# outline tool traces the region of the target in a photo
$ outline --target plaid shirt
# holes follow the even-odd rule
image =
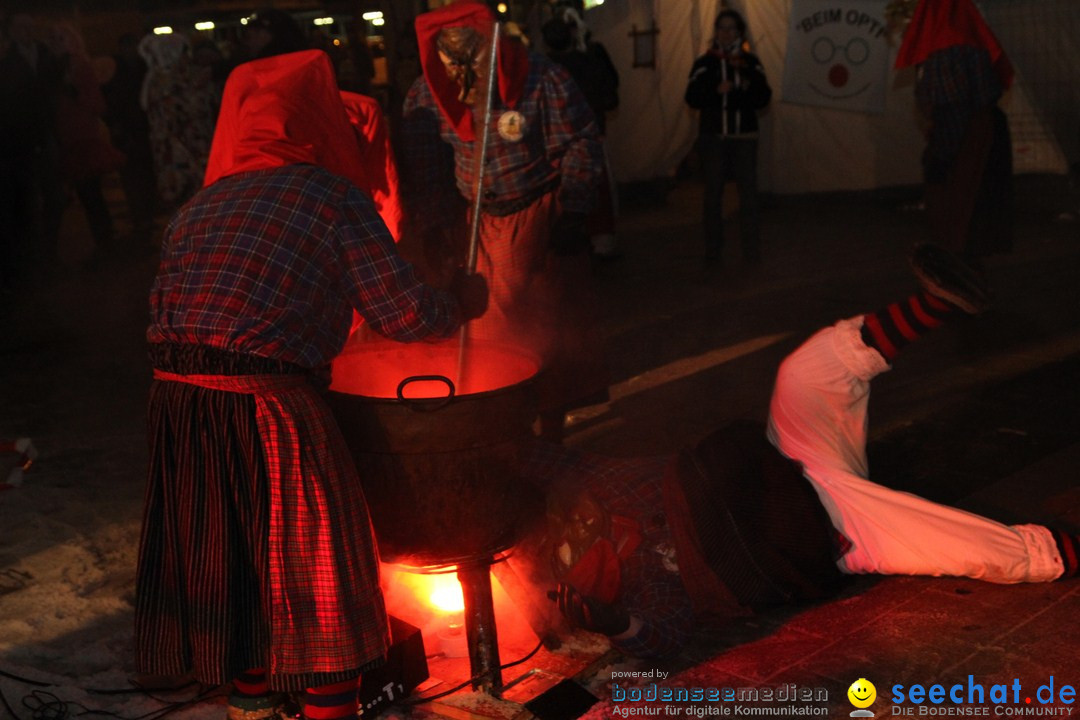
[[[321,368],[339,353],[348,335],[354,307],[379,334],[405,341],[448,335],[459,325],[459,312],[452,296],[419,283],[409,265],[396,252],[393,241],[369,199],[347,181],[312,165],[292,165],[228,176],[200,192],[180,210],[168,226],[159,270],[151,291],[151,322],[146,336],[151,343],[195,344],[287,361],[306,368]]]
[[[620,562],[620,589],[618,602],[629,612],[632,624],[627,636],[611,638],[612,646],[627,654],[638,657],[661,657],[678,651],[689,639],[694,623],[691,601],[683,585],[674,551],[674,542],[664,510],[665,504],[662,495],[662,478],[670,457],[618,459],[588,454],[537,441],[532,447],[526,459],[523,474],[535,482],[543,484],[572,483],[587,488],[611,515],[625,517],[641,525],[642,541],[635,551]]]
[[[499,134],[499,118],[510,109],[496,97],[493,101],[483,202],[504,204],[523,199],[534,199],[547,190],[559,186],[562,206],[565,210],[586,213],[591,207],[594,192],[603,164],[596,121],[584,97],[565,69],[536,54],[529,54],[529,69],[522,97],[514,109],[524,117],[523,138],[510,141]],[[474,154],[477,143],[462,141],[441,114],[425,78],[421,75],[410,89],[404,105],[404,171],[406,191],[414,208],[418,203],[441,218],[452,200],[438,195],[448,184],[450,174],[446,144],[453,148],[455,178],[460,195],[472,199],[476,172]]]
[[[983,108],[994,106],[1004,92],[986,49],[970,46],[956,45],[932,53],[920,67],[919,78],[916,87],[916,98],[918,105],[931,124],[925,158],[929,179],[940,181],[960,149],[972,113]]]

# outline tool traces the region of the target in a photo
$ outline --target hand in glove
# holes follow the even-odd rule
[[[469,274],[459,267],[450,284],[449,290],[456,298],[459,306],[463,322],[482,316],[487,309],[489,293],[486,279],[481,274]]]
[[[557,594],[558,609],[574,627],[611,636],[620,634],[630,627],[630,617],[626,610],[619,605],[605,603],[596,598],[584,596],[571,585],[560,583]]]
[[[563,212],[552,226],[550,232],[549,245],[554,253],[558,255],[575,255],[586,250],[589,246],[589,239],[586,224],[586,215],[578,212]]]

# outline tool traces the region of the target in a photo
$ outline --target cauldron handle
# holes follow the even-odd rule
[[[437,410],[447,405],[455,396],[456,389],[452,380],[442,375],[419,375],[404,378],[397,387],[396,393],[398,400],[405,402],[412,403],[415,409],[427,411]],[[442,398],[442,402],[434,403],[426,402],[433,398],[415,398],[411,399],[404,397],[404,391],[407,385],[419,381],[437,381],[445,383],[448,389],[448,395]],[[425,400],[422,404],[419,400]]]

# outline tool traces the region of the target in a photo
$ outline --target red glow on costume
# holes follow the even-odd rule
[[[415,23],[421,63],[425,78],[443,115],[462,140],[471,141],[475,139],[472,108],[458,99],[459,87],[448,75],[438,55],[436,42],[440,29],[454,27],[471,27],[490,40],[495,18],[491,10],[484,4],[470,0],[464,0],[418,16]],[[500,98],[507,107],[514,108],[522,95],[529,68],[526,48],[518,40],[504,36],[499,39],[497,56],[498,84]]]
[[[399,178],[382,109],[376,99],[360,94],[342,91],[340,95],[357,138],[360,150],[359,162],[367,177],[361,188],[369,193],[376,205],[376,209],[396,241],[400,239],[401,224],[403,215],[399,195]]]
[[[619,516],[611,516],[611,538],[598,538],[570,569],[563,580],[585,595],[597,598],[606,603],[615,602],[618,598],[621,585],[620,561],[626,559],[635,551],[642,541],[642,532],[639,524],[627,518]]]
[[[336,81],[329,57],[321,50],[309,50],[266,58],[242,64],[231,73],[225,88],[204,181],[205,187],[224,177],[243,172],[300,164],[318,165],[353,182],[359,189],[371,186],[370,177],[362,165],[355,135],[336,87]]]
[[[1005,90],[1011,85],[1014,73],[1012,66],[996,38],[972,0],[922,0],[918,5],[911,21],[905,32],[894,67],[899,68],[917,65],[923,62],[934,52],[958,45],[977,47],[987,49],[996,73]]]

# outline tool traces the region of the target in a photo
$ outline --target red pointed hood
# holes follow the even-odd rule
[[[340,95],[360,147],[359,163],[368,176],[366,183],[362,188],[370,194],[381,217],[395,239],[399,239],[402,220],[399,192],[399,179],[387,129],[379,103],[373,98],[352,92],[342,91]]]
[[[425,78],[442,113],[462,140],[471,141],[475,139],[472,107],[458,100],[459,86],[451,80],[439,58],[436,43],[440,29],[452,27],[472,27],[490,40],[495,18],[491,10],[484,4],[473,0],[462,0],[418,16],[415,22],[420,58]],[[497,57],[498,85],[500,97],[506,106],[513,108],[521,98],[528,72],[528,60],[526,48],[518,40],[504,36],[499,39]]]
[[[226,176],[248,171],[298,164],[314,164],[345,178],[363,189],[369,182],[360,160],[356,139],[337,88],[334,72],[328,56],[321,50],[309,50],[265,58],[240,65],[230,75],[226,84],[204,181],[207,186]]]
[[[955,45],[967,45],[986,49],[1003,88],[1008,88],[1011,84],[1014,72],[1011,64],[993,33],[972,0],[921,0],[916,8],[914,15],[904,34],[895,65],[899,68],[920,64],[932,53]]]

